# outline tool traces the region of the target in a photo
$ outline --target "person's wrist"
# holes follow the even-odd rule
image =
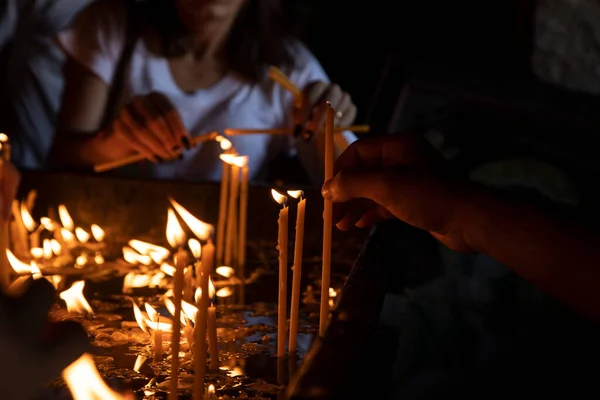
[[[486,244],[486,231],[490,223],[490,208],[493,202],[493,196],[486,187],[469,181],[462,186],[461,195],[462,200],[457,208],[456,218],[459,234],[467,248],[474,252],[480,253],[485,252]]]

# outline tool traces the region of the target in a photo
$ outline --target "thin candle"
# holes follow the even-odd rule
[[[331,258],[332,226],[332,201],[328,199],[324,199],[323,226],[322,272],[321,285],[319,336],[323,336],[325,332],[329,316],[329,297]],[[325,164],[324,168],[325,172],[325,182],[333,178],[334,146],[334,117],[335,111],[328,101],[326,109],[325,134]]]
[[[217,370],[219,367],[219,359],[218,340],[216,322],[216,310],[213,299],[215,294],[215,289],[212,283],[209,278],[209,291],[208,289],[210,306],[208,307],[207,320],[208,337],[209,341],[210,362],[210,366],[209,366],[211,370]]]
[[[230,167],[229,158],[232,154],[233,151],[231,142],[227,139],[221,136],[217,137],[217,139],[225,153],[225,154],[220,157],[222,161],[222,173],[220,191],[220,197],[219,212],[217,228],[216,257],[219,265],[223,260],[225,233],[225,226],[227,213]]]
[[[239,237],[238,241],[237,264],[238,269],[237,276],[241,279],[241,283],[239,286],[239,303],[244,305],[245,299],[245,273],[246,251],[247,220],[248,198],[249,174],[249,169],[247,165],[243,165],[241,171],[240,199],[239,222],[239,227],[238,231]]]
[[[300,303],[301,281],[303,254],[303,249],[304,227],[306,199],[303,199],[303,191],[288,191],[289,195],[299,200],[297,211],[295,240],[294,253],[294,261],[292,269],[293,273],[292,290],[290,313],[290,324],[289,351],[290,355],[294,355],[297,349],[297,336],[299,321],[299,311]]]
[[[162,357],[162,331],[160,328],[160,317],[158,313],[149,303],[145,303],[145,308],[148,315],[153,324],[154,329],[153,336],[154,354],[154,358],[155,362],[160,361]]]
[[[209,277],[214,265],[215,247],[210,240],[202,247],[202,267],[200,300],[198,306],[198,311],[196,315],[195,328],[194,351],[194,369],[193,400],[201,400],[204,396],[204,385],[206,369],[206,352],[207,348],[206,335],[208,319],[207,316],[209,300]]]
[[[286,349],[287,323],[287,258],[289,209],[287,206],[287,197],[272,189],[272,195],[276,202],[282,205],[279,215],[278,224],[278,239],[279,261],[279,282],[278,305],[278,324],[277,353],[277,357],[284,357]]]
[[[11,282],[10,273],[11,275],[11,268],[7,258],[6,251],[8,249],[9,229],[9,221],[3,219],[0,223],[0,289],[7,290]],[[0,148],[2,151],[0,159],[0,179],[5,179],[4,174],[4,168],[3,164],[10,161],[10,150],[8,142],[8,138],[6,134],[0,132]]]
[[[231,265],[234,253],[235,232],[237,228],[236,217],[237,211],[236,206],[239,200],[239,188],[240,166],[245,164],[245,157],[232,157],[230,160],[231,166],[230,175],[229,198],[228,210],[227,214],[225,247],[224,262],[227,265]]]
[[[173,316],[172,343],[171,352],[172,356],[171,367],[171,377],[168,400],[177,400],[178,396],[178,382],[180,361],[179,356],[181,333],[181,319],[183,286],[184,284],[184,270],[188,264],[187,252],[182,247],[185,242],[185,235],[181,227],[173,210],[169,208],[168,213],[166,234],[168,242],[172,248],[178,248],[175,258],[175,264],[174,287],[173,286],[175,308]]]

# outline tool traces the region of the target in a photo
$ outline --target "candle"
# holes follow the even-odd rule
[[[155,328],[153,334],[154,358],[155,362],[161,361],[162,355],[162,330],[160,330],[160,317],[158,312],[149,304],[145,302],[146,311],[151,320],[155,324]]]
[[[224,263],[227,265],[231,265],[233,254],[234,238],[236,227],[236,220],[235,216],[236,212],[236,206],[238,199],[239,187],[239,175],[240,167],[235,164],[235,159],[232,159],[230,174],[229,200],[227,218],[227,223],[225,244]]]
[[[220,200],[218,221],[217,230],[217,261],[220,265],[223,260],[225,233],[225,225],[228,208],[228,199],[229,179],[231,167],[227,157],[229,154],[221,155],[222,163],[222,173],[220,193]]]
[[[241,170],[241,176],[242,174],[241,183],[240,203],[239,218],[239,225],[238,254],[237,252],[238,260],[237,264],[238,268],[238,276],[241,280],[241,284],[239,286],[239,303],[244,305],[245,291],[245,272],[246,250],[247,220],[248,196],[249,174],[249,170],[247,165],[244,165]]]
[[[20,215],[22,219],[23,224],[29,233],[29,249],[36,248],[40,248],[40,234],[43,229],[43,225],[41,223],[37,228],[35,222],[26,206],[25,202],[20,202]]]
[[[168,242],[172,248],[178,248],[175,258],[174,289],[173,287],[175,308],[173,316],[172,341],[171,350],[172,354],[171,377],[168,400],[177,400],[178,396],[178,386],[179,368],[180,364],[179,355],[181,332],[182,295],[184,283],[184,270],[188,264],[188,260],[187,253],[182,246],[185,241],[185,235],[181,227],[173,210],[169,208],[168,214],[166,234]]]
[[[217,370],[219,367],[219,359],[218,340],[216,322],[216,309],[212,300],[214,293],[214,287],[210,281],[209,284],[209,288],[210,306],[208,307],[207,320],[208,337],[209,341],[210,361],[210,370]]]
[[[194,291],[194,286],[195,282],[194,277],[194,269],[192,266],[186,267],[184,277],[184,281],[183,298],[187,303],[192,303],[193,299]]]
[[[199,400],[203,399],[204,393],[204,384],[206,368],[206,344],[207,318],[209,299],[209,277],[214,264],[215,248],[210,240],[202,248],[202,252],[203,256],[202,265],[201,288],[202,292],[195,323],[194,358],[194,372],[193,395],[194,400]]]
[[[331,257],[332,225],[332,201],[324,198],[323,227],[322,272],[321,285],[320,314],[319,333],[322,337],[325,332],[329,316],[329,295],[330,279]],[[330,103],[327,103],[326,113],[325,132],[325,182],[333,178],[334,147],[333,143],[334,131],[334,114],[335,112]]]
[[[272,189],[272,195],[276,202],[282,205],[279,215],[278,224],[278,239],[279,261],[279,283],[278,306],[278,324],[277,353],[278,357],[284,357],[286,348],[287,316],[287,256],[288,234],[288,225],[289,209],[286,203],[286,197]]]
[[[201,255],[201,245],[199,241],[194,238],[188,239],[188,246],[192,254],[196,260],[194,264],[195,281],[194,284],[196,288],[200,288],[201,284],[200,280],[201,274],[201,266],[202,264],[200,259]],[[185,301],[191,302],[191,300],[187,300]]]
[[[6,250],[8,249],[9,229],[9,225],[8,220],[3,219],[0,224],[0,289],[7,290],[10,285],[10,280],[11,268],[7,259]],[[8,138],[4,133],[0,133],[0,144],[2,151],[0,159],[0,179],[7,179],[3,176],[4,172],[3,164],[9,161],[9,152],[7,152]],[[8,205],[4,205],[6,208]]]
[[[301,277],[303,254],[303,248],[304,226],[306,199],[304,199],[302,191],[288,191],[289,195],[300,200],[298,204],[296,223],[296,228],[294,254],[294,263],[292,268],[293,272],[292,292],[290,314],[290,326],[289,349],[290,356],[296,353],[297,347],[297,338],[299,310],[300,304]]]
[[[21,213],[20,208],[20,204],[18,200],[13,200],[12,205],[12,212],[14,220],[15,228],[15,237],[13,237],[13,241],[14,251],[16,255],[20,258],[28,258],[30,253],[29,248],[28,232],[24,224]]]

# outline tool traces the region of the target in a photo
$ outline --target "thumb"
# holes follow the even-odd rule
[[[322,194],[324,198],[332,200],[334,202],[345,202],[357,198],[362,198],[369,199],[382,206],[388,204],[391,200],[392,189],[394,185],[394,178],[391,171],[371,171],[367,172],[349,171],[342,171],[329,181],[325,182],[322,188]]]

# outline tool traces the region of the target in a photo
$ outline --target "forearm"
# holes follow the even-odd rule
[[[95,134],[86,135],[80,134],[62,134],[58,133],[51,152],[50,161],[52,165],[59,166],[67,166],[86,167],[90,168],[97,164],[114,161],[122,151],[112,145],[112,151],[110,144],[101,135]]]
[[[459,213],[466,243],[474,250],[491,256],[542,290],[552,295],[589,319],[600,322],[600,297],[597,292],[600,285],[600,237],[597,232],[593,232],[566,218],[552,216],[534,207],[508,201],[490,192],[482,190],[475,193],[471,202]]]

